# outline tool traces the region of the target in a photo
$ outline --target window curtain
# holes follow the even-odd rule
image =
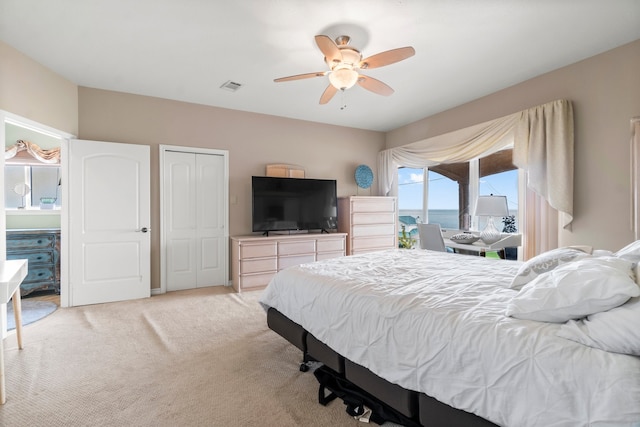
[[[60,149],[59,147],[47,150],[41,148],[36,144],[28,141],[18,140],[15,144],[5,149],[5,160],[11,159],[17,156],[21,152],[25,151],[39,162],[47,164],[60,164]]]
[[[547,201],[549,205],[561,213],[562,228],[568,228],[573,220],[574,141],[573,113],[571,103],[565,100],[560,100],[520,112],[515,133],[513,155],[513,164],[527,172],[527,186]]]
[[[573,112],[571,103],[566,100],[557,100],[507,116],[457,131],[402,146],[381,151],[378,156],[379,186],[379,194],[390,195],[399,166],[420,168],[442,163],[463,162],[494,153],[513,144],[513,159],[515,165],[527,173],[527,187],[538,195],[560,214],[562,227],[568,228],[573,220],[573,175],[574,145]],[[557,225],[557,220],[531,217],[524,225],[525,234],[524,239],[533,239],[528,230],[541,229],[553,230]],[[553,248],[547,244],[537,245],[537,252]]]
[[[528,187],[525,193],[523,219],[526,231],[523,236],[522,249],[522,256],[525,261],[541,253],[558,247],[558,228],[559,220],[558,211],[552,207],[544,198]]]

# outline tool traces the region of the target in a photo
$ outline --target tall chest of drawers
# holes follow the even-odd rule
[[[8,229],[6,235],[6,245],[7,259],[28,259],[28,274],[20,286],[21,296],[27,295],[36,291],[45,291],[49,290],[60,291],[60,229]]]
[[[338,232],[348,233],[347,242],[347,255],[351,255],[388,249],[398,248],[397,206],[395,197],[361,196],[350,196],[338,198]]]

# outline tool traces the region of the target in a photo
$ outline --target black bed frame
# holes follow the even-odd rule
[[[314,360],[322,363],[336,372],[352,384],[364,390],[380,402],[409,418],[426,427],[495,427],[496,425],[474,414],[454,408],[435,399],[425,394],[405,389],[378,376],[367,369],[343,357],[309,333],[300,325],[292,321],[274,308],[270,308],[267,312],[267,321],[268,327],[280,335],[303,352],[303,360],[299,370],[304,371],[308,370],[307,362]]]

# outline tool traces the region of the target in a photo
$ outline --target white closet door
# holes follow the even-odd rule
[[[197,209],[196,219],[197,227],[197,287],[223,285],[227,282],[226,273],[226,251],[227,243],[225,231],[225,201],[224,157],[219,155],[195,154],[197,175],[196,185],[197,191],[196,203]]]
[[[196,216],[196,176],[195,157],[194,153],[166,152],[164,159],[164,171],[165,211],[166,225],[165,229],[166,247],[167,291],[196,288],[197,273],[196,260],[196,235],[197,231]]]
[[[171,291],[226,284],[227,240],[225,225],[226,219],[226,202],[225,157],[219,155],[166,151],[164,158],[164,184],[166,259],[166,275],[167,291]]]

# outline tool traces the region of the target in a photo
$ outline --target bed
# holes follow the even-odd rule
[[[524,263],[425,250],[389,250],[316,262],[289,268],[277,273],[259,299],[267,312],[268,326],[302,350],[305,357],[321,361],[386,404],[422,425],[463,426],[640,426],[640,338],[635,331],[640,325],[640,288],[635,282],[633,257],[640,259],[640,243],[625,252],[590,254],[579,248],[561,248]],[[614,320],[633,336],[614,337],[620,342],[606,343],[609,337],[590,336],[590,320],[623,310],[623,318]],[[549,312],[539,308],[541,298],[559,305]],[[550,290],[564,294],[553,298],[546,295]],[[556,280],[555,288],[539,284]],[[573,305],[567,309],[564,298],[573,299]],[[612,328],[605,322],[605,331]]]

